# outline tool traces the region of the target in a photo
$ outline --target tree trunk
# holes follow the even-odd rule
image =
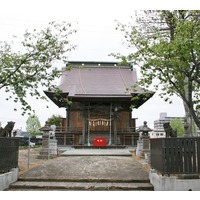
[[[193,119],[189,109],[186,103],[184,102],[183,101],[185,112],[185,117],[186,119],[184,129],[185,127],[185,135],[183,136],[188,137],[194,136],[192,125],[192,119]]]
[[[184,103],[185,115],[186,120],[185,123],[185,137],[195,136],[194,135],[192,125],[192,117],[189,106],[188,105],[184,100],[183,105]],[[184,87],[186,101],[188,102],[192,102],[190,100],[191,91],[190,90],[190,85],[188,77],[185,77],[185,81],[184,79],[185,85],[185,89]]]

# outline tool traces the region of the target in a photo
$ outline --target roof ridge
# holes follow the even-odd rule
[[[94,61],[96,62],[90,61],[91,62],[85,61],[81,61],[75,62],[77,61],[71,61],[73,62],[68,61],[66,64],[66,66],[67,66],[75,68],[80,68],[78,67],[87,68],[118,68],[118,67],[122,68],[126,68],[131,69],[131,65],[127,64],[123,64],[119,62],[98,62]]]

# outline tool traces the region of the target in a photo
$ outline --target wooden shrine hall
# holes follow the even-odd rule
[[[61,91],[58,97],[55,91],[45,91],[45,94],[59,107],[66,107],[66,118],[63,118],[61,127],[57,127],[56,132],[56,138],[58,141],[58,145],[89,146],[97,146],[101,147],[106,146],[131,146],[135,145],[138,138],[138,133],[136,133],[136,119],[132,115],[132,107],[137,108],[144,104],[148,99],[152,97],[154,93],[143,89],[137,85],[133,86],[137,81],[137,76],[136,71],[131,65],[122,65],[116,62],[68,62],[66,71],[63,71],[61,78],[60,84],[57,88]]]

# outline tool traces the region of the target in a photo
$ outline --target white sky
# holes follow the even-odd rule
[[[0,41],[9,41],[13,35],[20,37],[24,32],[27,29],[31,30],[35,28],[39,29],[45,27],[49,21],[61,21],[74,22],[78,23],[75,27],[78,31],[70,40],[72,44],[78,45],[77,49],[68,55],[69,60],[80,61],[115,61],[114,58],[108,56],[108,54],[120,52],[126,54],[132,50],[128,50],[122,43],[123,41],[123,34],[115,30],[116,26],[115,20],[125,23],[130,22],[135,10],[156,9],[198,9],[197,4],[198,0],[183,1],[185,0],[168,1],[162,0],[142,0],[138,1],[134,0],[103,0],[99,1],[93,0],[0,0]],[[156,95],[139,108],[135,113],[135,117],[138,117],[137,126],[142,125],[145,120],[147,121],[149,126],[153,129],[153,121],[159,118],[159,112],[167,112],[169,116],[183,116],[184,112],[182,102],[179,98],[175,97],[173,99],[173,104],[170,105],[159,98],[157,94]],[[6,101],[4,92],[0,90],[0,121],[3,127],[7,124],[8,121],[15,121],[16,123],[14,129],[21,128],[26,131],[26,121],[29,116],[21,116],[21,112],[14,112],[13,109],[16,105],[11,101]],[[59,114],[65,117],[65,110],[56,106],[50,101],[49,103],[41,101],[37,101],[30,99],[33,109],[35,109],[40,121],[43,126],[45,121],[54,114]],[[49,107],[49,109],[46,108],[47,103]]]

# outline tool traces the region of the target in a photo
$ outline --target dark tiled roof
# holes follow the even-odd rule
[[[133,90],[133,86],[137,81],[137,75],[135,69],[130,68],[130,66],[117,66],[117,63],[107,63],[105,62],[100,64],[93,62],[89,62],[82,64],[79,62],[70,63],[71,69],[62,73],[60,84],[58,88],[62,90],[63,94],[67,95],[70,99],[77,98],[128,98],[129,102],[134,94],[142,94],[149,93],[154,94],[148,91],[144,91],[141,87],[137,86]],[[47,96],[52,99],[50,93],[46,92]]]
[[[73,68],[69,71],[65,71],[61,77],[61,81],[59,87],[63,92],[68,92],[70,97],[72,97],[76,95],[111,95],[125,95],[129,94],[133,91],[132,87],[135,82],[137,81],[136,72],[136,71],[125,68],[121,68],[117,67],[113,68],[103,68],[99,67],[93,68],[79,67],[81,68]],[[142,92],[140,88],[138,86],[137,91],[138,92]]]

